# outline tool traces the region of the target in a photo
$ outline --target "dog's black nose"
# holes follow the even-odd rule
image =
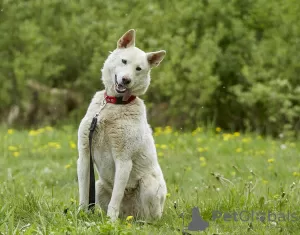
[[[123,84],[128,85],[131,81],[131,79],[129,77],[125,76],[123,76],[122,79]]]

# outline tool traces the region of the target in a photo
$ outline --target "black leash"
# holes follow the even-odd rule
[[[89,130],[89,142],[90,160],[90,176],[89,195],[89,204],[88,208],[91,210],[93,210],[95,205],[95,179],[94,168],[92,152],[92,139],[94,132],[96,128],[98,119],[97,118],[98,114],[96,114],[91,123]]]
[[[98,119],[97,119],[101,110],[105,107],[106,103],[106,99],[104,99],[101,105],[99,112],[95,114],[95,115],[92,120],[89,130],[89,142],[90,160],[90,175],[89,194],[89,204],[88,208],[89,210],[93,210],[95,206],[95,179],[94,166],[94,162],[92,154],[92,140],[94,132],[97,126]]]

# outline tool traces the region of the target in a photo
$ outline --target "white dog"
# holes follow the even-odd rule
[[[108,57],[104,64],[102,71],[102,80],[106,89],[95,94],[85,116],[81,121],[78,133],[78,144],[79,158],[77,162],[77,169],[79,185],[80,207],[86,209],[89,203],[89,197],[90,175],[89,129],[93,118],[97,116],[97,124],[92,142],[92,155],[99,177],[96,183],[96,203],[105,211],[113,222],[120,216],[124,217],[129,215],[150,220],[160,218],[162,214],[167,191],[165,181],[157,157],[152,131],[147,122],[145,105],[141,99],[137,97],[145,93],[150,83],[150,71],[152,67],[158,66],[166,54],[164,50],[147,53],[135,47],[135,30],[130,30],[117,41],[117,47]]]

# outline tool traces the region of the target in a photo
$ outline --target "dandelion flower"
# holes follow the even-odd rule
[[[220,127],[216,127],[216,132],[221,132],[222,129]]]
[[[15,157],[19,157],[20,153],[21,152],[16,152],[18,151],[14,152],[13,153],[14,158]]]
[[[161,147],[161,149],[167,149],[167,145],[163,144],[159,147]]]
[[[161,157],[163,156],[163,153],[162,152],[158,152],[158,156]]]
[[[45,130],[50,131],[54,130],[53,129],[51,126],[47,126],[46,125]]]
[[[204,147],[200,147],[196,149],[200,152],[200,153],[205,152],[209,149]]]
[[[130,221],[133,220],[134,217],[130,215],[131,216],[127,216],[126,221]]]
[[[172,127],[170,126],[166,126],[164,130],[164,134],[168,134],[172,133]]]
[[[8,129],[7,133],[9,134],[13,134],[14,130],[12,129]]]
[[[251,141],[251,138],[243,138],[242,141],[243,143],[247,143]]]
[[[71,164],[67,164],[67,166],[66,164],[64,168],[67,169],[71,167]]]
[[[270,158],[269,160],[268,158],[268,163],[272,163],[276,160],[274,158]]]
[[[11,151],[17,151],[19,149],[15,146],[8,146],[8,150]]]
[[[48,142],[48,147],[55,148],[56,149],[60,149],[61,147],[61,145],[57,142]]]
[[[198,159],[203,162],[204,161],[206,161],[205,157],[202,156]]]
[[[239,137],[240,135],[240,133],[238,132],[234,132],[234,134],[232,134],[236,137]]]
[[[223,136],[223,140],[226,141],[227,141],[233,136],[229,133],[225,133],[221,136]]]
[[[243,151],[242,148],[237,148],[236,151],[238,153],[242,152]]]
[[[129,222],[127,225],[127,229],[128,227],[130,229],[132,226],[131,222],[130,224]]]
[[[72,141],[71,142],[70,140],[69,145],[71,149],[75,149],[76,148],[76,144]]]

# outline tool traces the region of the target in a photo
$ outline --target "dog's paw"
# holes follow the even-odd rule
[[[80,206],[79,204],[78,211],[78,212],[83,211],[83,212],[87,212],[88,210],[88,205],[81,204]]]
[[[108,206],[107,216],[109,217],[111,222],[114,222],[118,219],[119,211],[115,208],[111,206]]]

